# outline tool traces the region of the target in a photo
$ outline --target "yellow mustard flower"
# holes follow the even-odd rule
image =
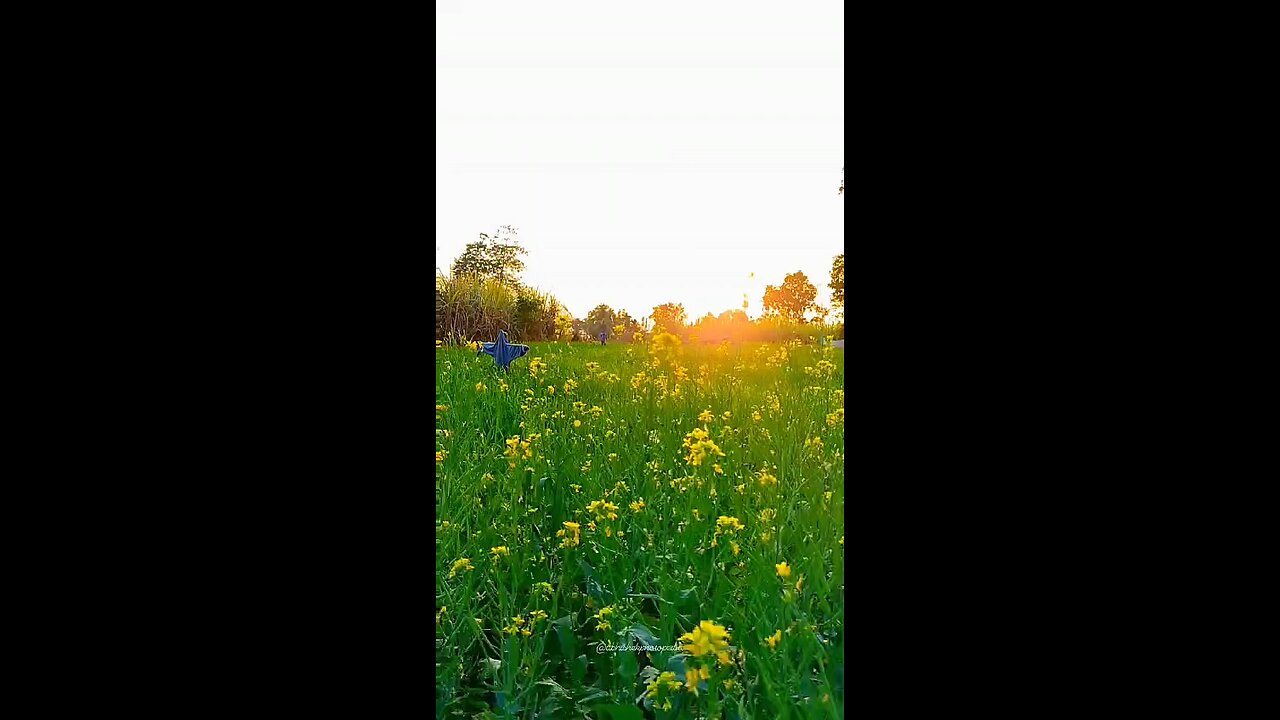
[[[776,647],[781,640],[781,630],[778,630],[771,636],[767,638],[767,643],[771,649]]]
[[[474,567],[469,558],[463,557],[453,563],[448,578],[452,578],[456,576],[458,572],[467,571],[473,571]]]
[[[791,567],[785,562],[775,565],[777,575],[781,578],[785,579],[790,577],[791,573]]]
[[[574,522],[567,521],[563,522],[564,528],[557,531],[557,537],[563,538],[562,547],[572,547],[580,544],[580,525]]]
[[[615,520],[619,517],[616,512],[618,510],[618,506],[610,502],[602,500],[599,500],[590,502],[585,510],[595,514],[597,520]]]
[[[704,620],[691,631],[680,636],[679,640],[683,643],[682,651],[692,656],[697,657],[714,655],[727,650],[730,637],[727,632],[726,628],[712,621]]]
[[[719,530],[730,532],[735,532],[746,528],[736,517],[725,516],[721,515],[717,520],[717,526]]]
[[[695,696],[699,695],[697,686],[700,680],[709,679],[710,673],[708,669],[704,667],[702,668],[691,668],[686,671],[686,686],[689,692],[693,693]]]

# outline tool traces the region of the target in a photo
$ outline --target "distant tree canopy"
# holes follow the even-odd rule
[[[804,273],[798,271],[785,276],[783,284],[779,287],[768,285],[763,298],[763,303],[766,314],[776,315],[794,322],[803,322],[806,311],[817,309],[815,302],[817,290]]]
[[[525,266],[520,256],[527,255],[527,250],[518,244],[515,228],[504,224],[494,234],[480,233],[480,240],[468,244],[461,255],[456,259],[451,267],[451,276],[474,275],[481,278],[492,278],[505,285],[516,286],[519,282],[519,274],[523,271]]]
[[[834,259],[831,274],[829,286],[832,290],[832,301],[833,305],[843,308],[844,304],[844,255],[843,253]]]
[[[471,243],[452,265],[449,276],[437,271],[435,327],[435,339],[459,343],[495,340],[499,331],[506,330],[513,342],[564,339],[596,341],[602,331],[614,342],[651,342],[664,331],[688,341],[718,342],[779,341],[833,334],[843,338],[843,325],[826,325],[829,309],[816,305],[816,290],[802,271],[788,274],[780,287],[768,286],[764,300],[766,316],[752,322],[743,310],[728,310],[718,316],[708,313],[691,324],[682,303],[667,303],[654,307],[652,314],[638,319],[602,303],[590,311],[585,320],[575,319],[555,297],[525,285],[518,277],[525,267],[520,258],[529,253],[515,241],[515,229],[504,225],[493,235],[482,233],[478,242]],[[833,291],[833,306],[843,307],[843,254],[834,259],[830,286]],[[810,322],[803,318],[810,311],[818,316]],[[743,308],[748,308],[748,296],[744,295]]]
[[[697,321],[691,329],[697,334],[701,341],[708,343],[717,343],[725,339],[738,340],[746,337],[750,333],[751,321],[743,310],[734,309],[723,312],[718,316],[708,313]]]
[[[654,307],[651,316],[654,326],[655,334],[660,327],[673,334],[679,334],[687,322],[687,316],[682,304],[669,303],[664,304]]]
[[[569,340],[573,337],[573,332],[574,318],[566,312],[563,312],[556,317],[554,322],[555,330],[556,339]]]
[[[597,338],[603,332],[610,336],[614,335],[613,329],[617,322],[617,313],[606,304],[600,304],[588,313],[586,320],[586,332],[592,338]]]
[[[612,332],[614,336],[621,340],[629,340],[635,332],[643,332],[644,328],[640,321],[632,317],[624,310],[618,310],[615,319],[615,325]]]

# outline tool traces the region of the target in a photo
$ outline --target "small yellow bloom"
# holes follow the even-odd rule
[[[804,576],[802,574],[797,581],[795,588],[798,595],[800,592],[801,594],[804,580]]]
[[[788,578],[791,574],[791,569],[787,563],[783,562],[775,565],[777,575],[781,578]]]
[[[557,537],[563,537],[562,547],[572,547],[580,544],[580,525],[577,523],[566,521],[563,524],[565,529],[557,531]]]
[[[453,563],[448,578],[454,578],[459,571],[473,571],[474,567],[469,558],[463,557]]]
[[[713,655],[727,650],[730,638],[725,627],[711,621],[704,620],[690,632],[683,635],[678,639],[684,644],[682,651],[695,657]]]
[[[717,519],[717,527],[721,530],[728,532],[735,532],[746,528],[736,517],[722,516]]]
[[[704,423],[711,422],[714,417],[709,409],[705,409],[698,417],[699,421]]]
[[[576,428],[580,428],[582,424],[580,420],[575,419],[574,422],[574,427]]]
[[[482,392],[487,388],[482,382],[478,382],[475,387],[476,392]]]
[[[771,649],[776,647],[781,640],[781,632],[782,631],[778,630],[771,636],[767,638],[767,643]]]
[[[498,560],[501,556],[509,556],[510,552],[508,546],[499,546],[491,548],[491,550],[494,560]]]
[[[697,687],[699,679],[699,675],[698,670],[696,668],[687,670],[686,675],[686,686],[688,690],[696,696],[699,695]]]

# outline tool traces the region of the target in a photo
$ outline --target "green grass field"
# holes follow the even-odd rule
[[[436,668],[437,716],[533,718],[844,717],[844,435],[843,350],[807,345],[667,346],[661,337],[649,345],[537,343],[505,373],[489,358],[464,347],[436,349]],[[679,650],[615,650],[599,646],[680,646]]]

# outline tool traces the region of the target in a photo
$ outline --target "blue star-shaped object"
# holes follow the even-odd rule
[[[496,364],[509,371],[509,365],[515,359],[523,356],[529,352],[528,345],[508,344],[505,331],[500,331],[496,342],[490,343],[483,343],[478,352],[489,355],[494,359]]]

